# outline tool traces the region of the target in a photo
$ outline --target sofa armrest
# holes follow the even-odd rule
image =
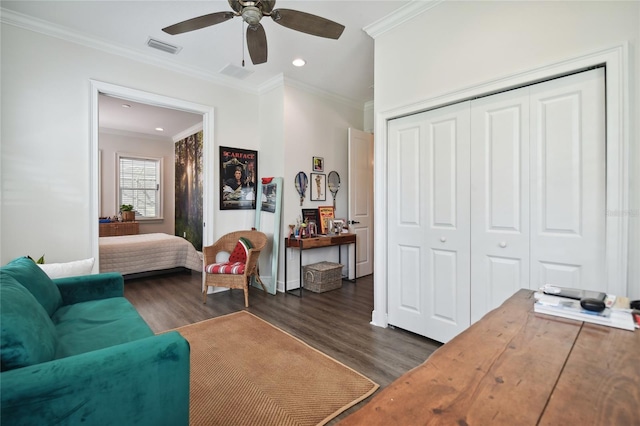
[[[68,305],[91,300],[96,300],[117,297],[123,297],[124,293],[124,281],[122,275],[114,272],[106,273],[53,279],[53,281],[58,287],[60,291],[64,305]]]
[[[0,374],[2,422],[8,424],[53,424],[60,425],[95,424],[178,425],[189,425],[190,348],[188,343],[178,332],[174,331],[103,349],[5,372]]]

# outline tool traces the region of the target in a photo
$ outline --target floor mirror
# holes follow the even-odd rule
[[[255,228],[267,235],[269,242],[261,254],[259,262],[260,268],[260,276],[268,292],[275,295],[277,290],[279,245],[281,240],[281,223],[282,195],[283,177],[275,177],[273,178],[264,178],[258,183],[257,193]]]

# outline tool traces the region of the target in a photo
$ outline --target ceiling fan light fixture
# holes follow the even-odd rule
[[[292,64],[297,67],[301,67],[305,65],[306,63],[307,62],[303,59],[301,58],[297,58],[292,61]]]
[[[242,17],[245,22],[249,25],[257,25],[260,21],[262,17],[262,11],[258,7],[252,6],[246,6],[242,11]]]

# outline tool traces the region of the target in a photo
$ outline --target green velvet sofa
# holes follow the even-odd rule
[[[19,258],[0,268],[0,308],[1,348],[0,396],[1,400],[0,425],[187,425],[189,421],[189,392],[190,354],[188,342],[176,331],[155,335],[131,304],[123,297],[124,285],[121,274],[109,273],[51,280],[30,258]]]

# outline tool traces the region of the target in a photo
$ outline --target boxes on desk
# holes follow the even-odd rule
[[[340,288],[342,285],[342,264],[323,261],[321,262],[303,266],[304,284],[304,288],[313,292],[320,293]]]

